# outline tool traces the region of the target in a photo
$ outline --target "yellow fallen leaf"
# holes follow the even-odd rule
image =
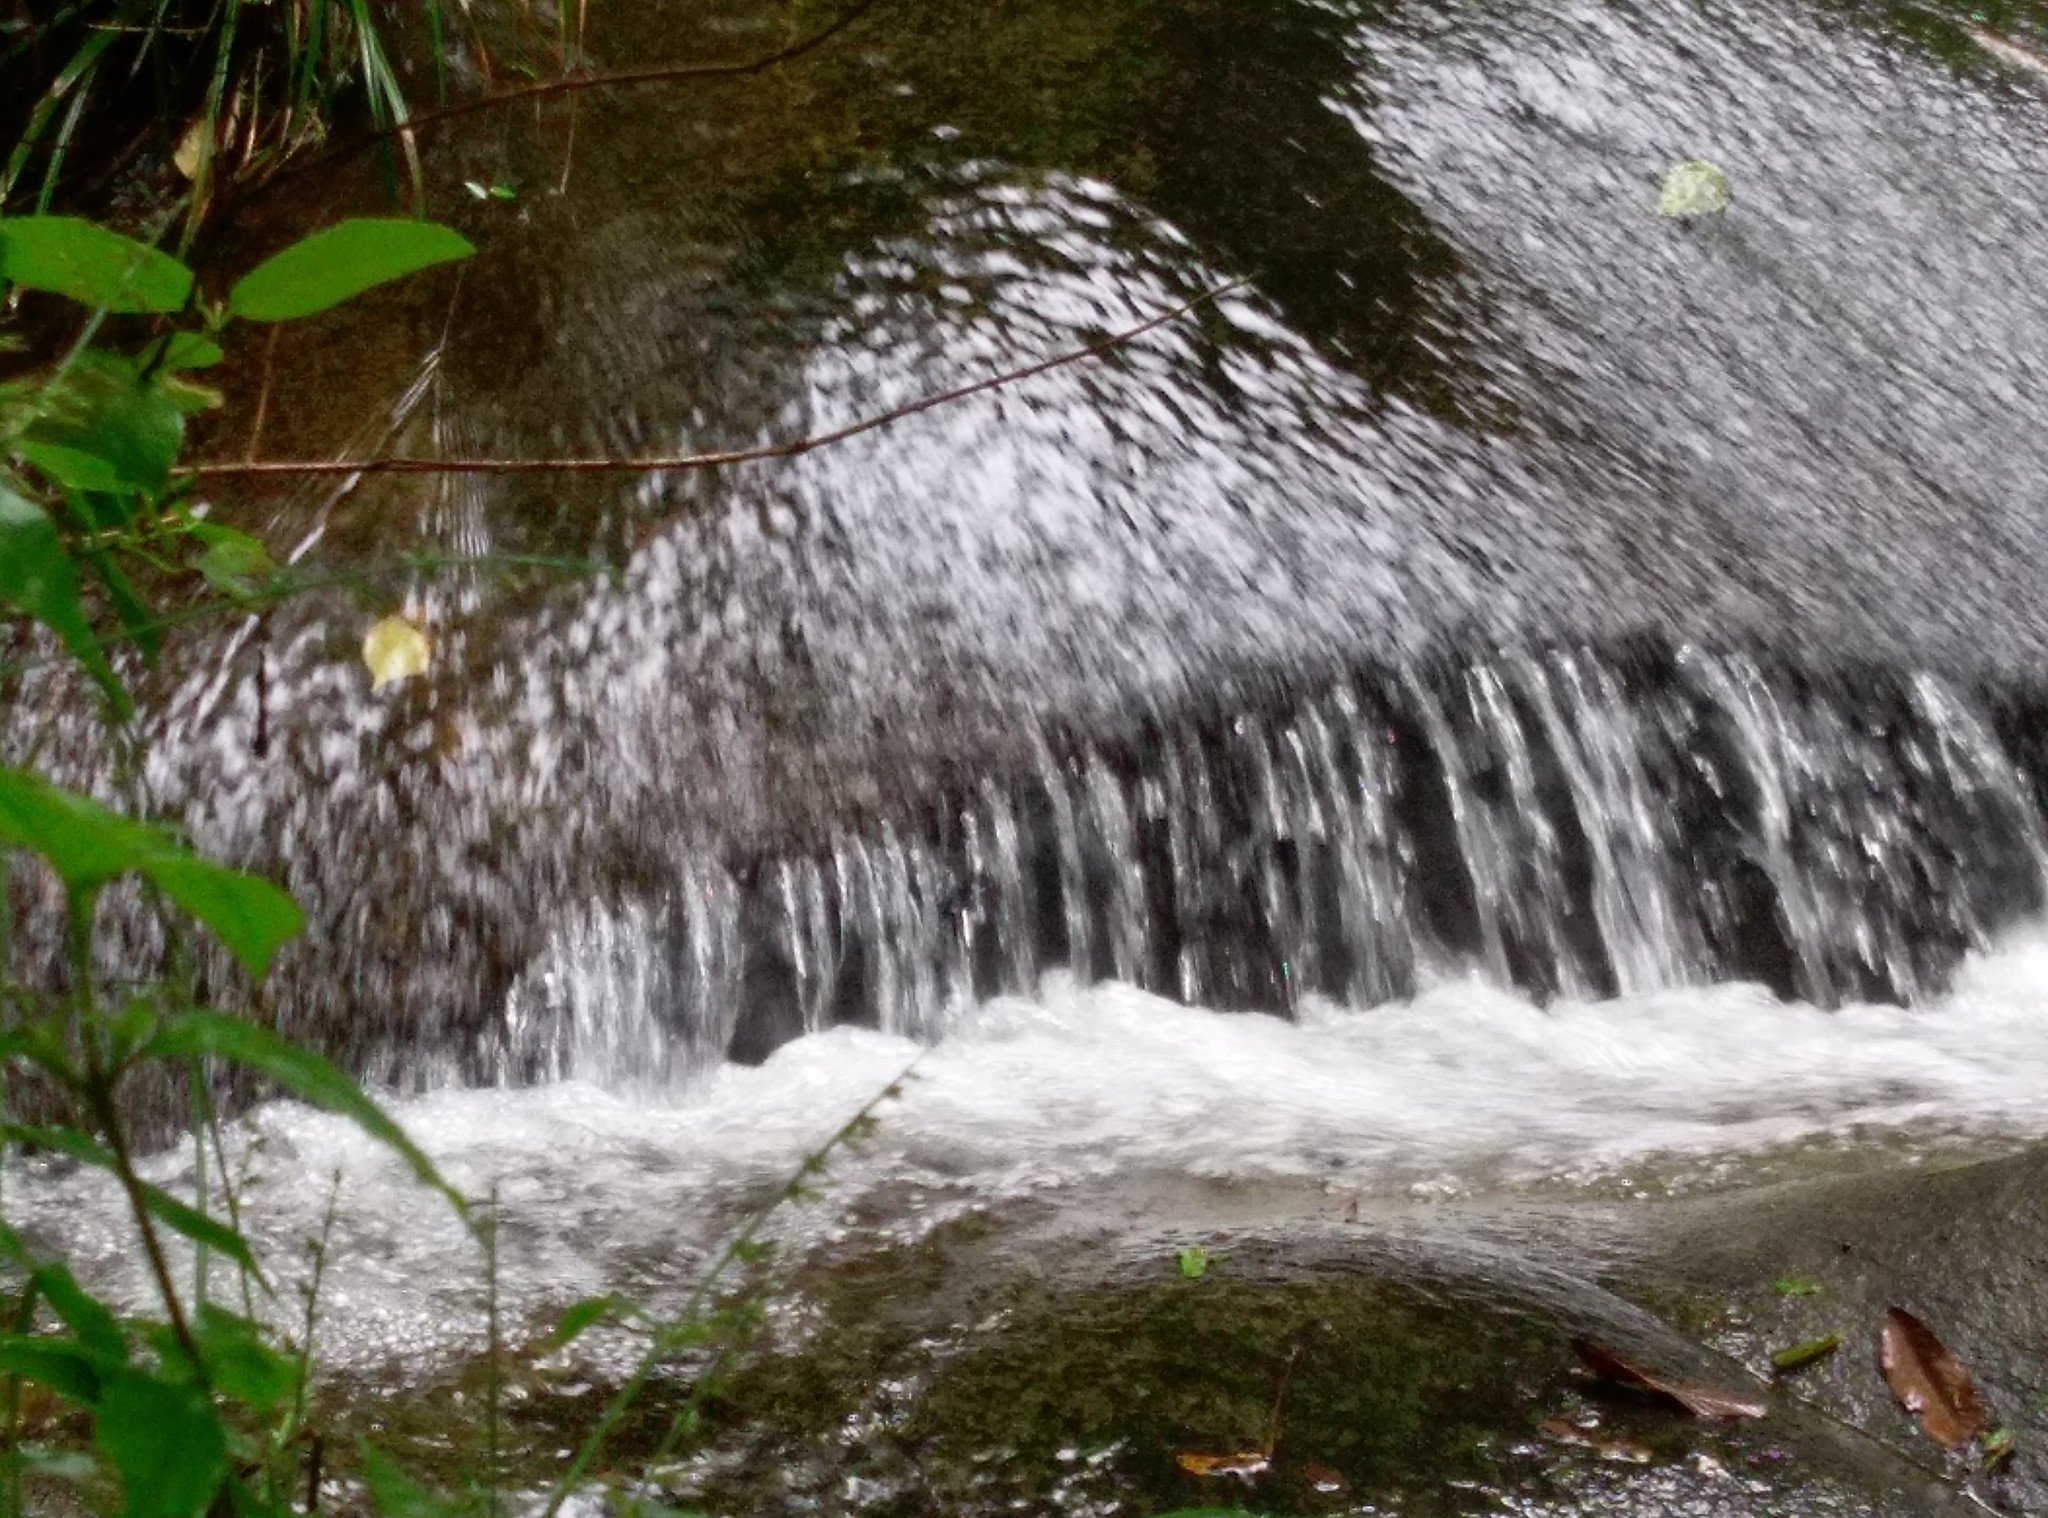
[[[1206,1477],[1229,1476],[1250,1480],[1266,1472],[1270,1466],[1270,1457],[1265,1451],[1248,1451],[1223,1455],[1214,1455],[1184,1452],[1176,1454],[1176,1464],[1189,1474]]]
[[[381,619],[368,630],[362,648],[363,662],[372,675],[373,690],[427,671],[431,660],[431,645],[424,633],[404,616],[392,615]]]
[[[199,176],[203,156],[207,150],[213,123],[203,114],[193,120],[181,137],[174,151],[173,162],[176,169],[188,180],[196,181]]]

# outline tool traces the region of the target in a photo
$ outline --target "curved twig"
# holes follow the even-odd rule
[[[967,384],[929,395],[825,433],[752,448],[673,456],[520,459],[500,458],[437,459],[384,457],[361,460],[264,460],[203,462],[174,469],[174,475],[194,479],[276,476],[345,476],[367,474],[583,474],[681,471],[800,456],[930,410],[1110,352],[1181,317],[1247,283],[1242,277],[1213,287],[1159,315],[1093,343]]]

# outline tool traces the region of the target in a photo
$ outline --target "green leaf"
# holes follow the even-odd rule
[[[1774,1351],[1769,1356],[1776,1372],[1787,1374],[1803,1369],[1839,1350],[1842,1341],[1839,1335],[1831,1333]]]
[[[192,562],[192,567],[217,589],[234,600],[243,601],[256,596],[275,573],[276,567],[263,544],[251,535],[213,523],[197,522],[188,529],[188,534],[203,546],[203,551]]]
[[[403,1158],[419,1181],[447,1197],[466,1220],[468,1203],[440,1174],[432,1162],[377,1103],[352,1078],[318,1054],[295,1045],[263,1026],[217,1012],[195,1009],[168,1016],[151,1050],[158,1055],[222,1058],[262,1073],[304,1101],[351,1119],[358,1128]]]
[[[13,445],[18,457],[60,488],[87,491],[119,492],[128,486],[115,465],[95,454],[63,445],[23,439]]]
[[[435,1493],[407,1473],[392,1460],[365,1441],[359,1441],[364,1481],[371,1497],[374,1510],[383,1518],[459,1518],[463,1513],[463,1505]]]
[[[224,355],[220,344],[198,332],[175,332],[167,338],[157,362],[160,369],[173,372],[212,367],[220,363]]]
[[[1996,1474],[2011,1462],[2016,1447],[2014,1437],[2010,1429],[2000,1426],[1987,1430],[1980,1438],[1980,1449],[1983,1470],[1988,1474]]]
[[[176,312],[185,306],[193,285],[193,272],[174,257],[79,217],[31,216],[0,220],[0,277],[27,288],[56,293],[83,304],[120,314]]]
[[[138,1182],[140,1197],[148,1211],[168,1227],[194,1242],[222,1253],[260,1281],[261,1273],[245,1239],[232,1228],[162,1189],[146,1182]]]
[[[1178,1273],[1185,1279],[1197,1279],[1205,1274],[1210,1264],[1210,1257],[1207,1251],[1199,1246],[1188,1246],[1180,1250],[1177,1257]]]
[[[121,1477],[125,1494],[124,1518],[188,1518],[208,1506],[228,1474],[226,1431],[208,1395],[191,1385],[128,1372],[107,1380],[96,1408],[95,1445]]]
[[[550,1352],[564,1348],[597,1322],[612,1312],[619,1304],[617,1298],[608,1294],[580,1300],[565,1310],[556,1326],[544,1342],[546,1350]]]
[[[1779,1295],[1787,1297],[1817,1295],[1820,1291],[1819,1285],[1803,1278],[1793,1277],[1785,1277],[1772,1282],[1772,1290]]]
[[[64,1026],[66,1014],[59,1012],[0,1032],[0,1060],[22,1059],[64,1085],[77,1089],[81,1082],[66,1044]],[[17,1241],[4,1246],[10,1257],[23,1258]]]
[[[349,220],[304,238],[258,266],[231,287],[228,304],[232,316],[271,323],[303,317],[327,310],[365,291],[432,266],[469,257],[475,252],[473,245],[449,228],[433,223],[401,219],[362,218]]]
[[[300,1380],[298,1360],[272,1347],[261,1324],[210,1303],[202,1303],[192,1322],[192,1334],[213,1386],[224,1395],[265,1416],[290,1403],[297,1395]]]
[[[1732,187],[1728,176],[1718,165],[1706,160],[1690,160],[1678,164],[1669,170],[1661,185],[1658,212],[1667,217],[1686,218],[1717,214],[1725,210],[1732,201]]]
[[[65,1155],[86,1165],[113,1173],[118,1173],[118,1164],[112,1152],[80,1130],[64,1125],[28,1125],[8,1122],[0,1124],[0,1139],[35,1149],[44,1149]]]
[[[126,1340],[112,1311],[103,1303],[80,1287],[67,1265],[59,1260],[37,1267],[33,1274],[35,1285],[84,1350],[111,1367],[125,1362],[128,1354]]]
[[[160,855],[139,865],[143,874],[174,902],[214,932],[243,965],[252,979],[261,979],[279,947],[304,929],[304,917],[292,897],[264,878],[206,861],[182,851]]]
[[[124,718],[133,710],[131,700],[115,675],[85,615],[79,593],[74,563],[64,550],[55,525],[47,513],[0,481],[0,599],[48,626],[98,682],[117,714]]]
[[[0,1374],[14,1375],[88,1407],[98,1402],[102,1387],[100,1372],[89,1352],[67,1340],[16,1335],[0,1335]]]
[[[124,487],[153,495],[162,492],[183,444],[185,407],[156,377],[147,377],[135,359],[91,348],[43,388],[38,415],[26,427],[14,446],[52,445],[99,458]]]
[[[302,928],[303,919],[293,899],[266,880],[200,859],[187,851],[164,829],[119,816],[85,797],[55,787],[26,772],[0,766],[0,840],[30,849],[49,861],[73,897],[89,894],[118,876],[135,870],[216,934],[255,979],[261,977],[278,947]]]

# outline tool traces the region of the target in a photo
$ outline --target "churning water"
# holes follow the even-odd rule
[[[573,1080],[521,1090],[450,1090],[401,1101],[398,1115],[460,1187],[499,1198],[503,1303],[515,1326],[585,1295],[616,1289],[658,1306],[684,1293],[723,1233],[844,1122],[912,1067],[873,1137],[834,1158],[824,1201],[788,1210],[770,1231],[800,1243],[909,1238],[974,1208],[1070,1195],[1114,1179],[1131,1227],[1142,1229],[1147,1185],[1201,1181],[1278,1192],[1282,1212],[1534,1192],[1652,1197],[1741,1181],[1903,1141],[1923,1155],[1950,1141],[2048,1133],[2048,935],[2030,931],[1966,961],[1949,993],[1915,1009],[1861,1003],[1826,1011],[1737,983],[1541,1005],[1467,974],[1432,983],[1413,999],[1364,1011],[1311,998],[1293,1022],[1192,1008],[1113,982],[1087,987],[1053,973],[1035,998],[1001,997],[965,1012],[937,1044],[846,1026],[802,1036],[757,1067],[726,1066],[654,1096]],[[324,1294],[338,1366],[403,1379],[479,1348],[483,1331],[480,1253],[446,1208],[421,1190],[402,1164],[339,1119],[277,1102],[255,1112],[232,1136],[229,1161],[243,1180],[245,1223],[290,1280],[335,1205]],[[122,1227],[119,1197],[99,1177],[9,1177],[30,1224],[64,1237],[92,1272],[146,1300],[149,1288]],[[151,1162],[160,1181],[190,1184],[189,1149]]]

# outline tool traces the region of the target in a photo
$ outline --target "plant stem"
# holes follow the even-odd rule
[[[145,1198],[142,1181],[135,1169],[126,1131],[114,1098],[117,1076],[107,1070],[102,1043],[95,1021],[91,980],[90,932],[95,898],[91,892],[78,892],[70,903],[68,927],[71,939],[72,1003],[85,1069],[85,1093],[92,1115],[104,1134],[115,1160],[115,1172],[125,1194],[177,1344],[190,1362],[200,1387],[211,1389],[206,1367],[195,1341],[166,1256]]]

